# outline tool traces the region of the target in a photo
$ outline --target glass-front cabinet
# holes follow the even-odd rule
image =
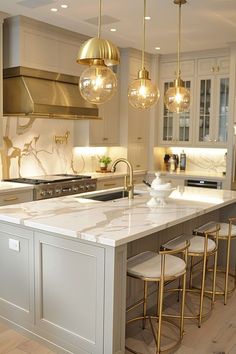
[[[199,78],[198,88],[199,96],[198,106],[197,113],[198,122],[197,129],[198,133],[197,142],[204,145],[218,145],[222,146],[226,145],[227,139],[228,122],[229,118],[228,116],[229,108],[229,78],[225,76],[216,76],[212,77],[204,78]]]
[[[162,133],[160,142],[163,144],[169,144],[173,143],[175,145],[179,143],[182,145],[188,145],[191,139],[191,129],[192,125],[191,120],[191,105],[189,111],[179,114],[170,112],[162,102],[162,110],[161,115],[162,119],[160,123],[161,123],[161,131]],[[162,84],[163,92],[163,96],[169,88],[173,86],[173,80],[171,81],[164,81]],[[184,81],[185,87],[191,91],[192,87],[192,83],[191,80]]]
[[[196,141],[197,145],[225,147],[227,142],[227,136],[229,117],[229,57],[219,57],[217,58],[209,58],[199,59],[197,64],[198,70],[198,76],[196,122],[197,125],[195,129],[197,133]]]

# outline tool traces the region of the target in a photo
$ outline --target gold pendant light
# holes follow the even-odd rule
[[[145,68],[144,60],[145,50],[145,33],[146,19],[145,21],[146,13],[146,0],[144,0],[144,4],[143,27],[143,43],[142,56],[141,69],[138,73],[138,79],[134,80],[129,86],[128,91],[128,96],[129,102],[131,106],[137,109],[148,109],[158,101],[160,94],[155,84],[152,83],[149,77],[149,72]]]
[[[110,41],[101,38],[101,0],[99,0],[98,34],[98,36],[90,39],[83,43],[79,49],[77,59],[77,63],[90,66],[80,75],[79,86],[80,92],[83,98],[90,103],[101,104],[111,99],[117,90],[117,79],[115,74],[108,66],[119,64],[120,56],[118,48]]]
[[[181,5],[185,4],[187,0],[174,0],[174,4],[178,5],[179,7],[179,19],[178,36],[178,40],[177,63],[177,76],[175,80],[174,79],[173,87],[170,87],[166,92],[164,98],[164,102],[167,108],[170,112],[176,113],[180,113],[189,110],[190,102],[190,94],[189,90],[185,88],[184,83],[180,76],[181,71],[180,70],[180,43],[181,21]]]

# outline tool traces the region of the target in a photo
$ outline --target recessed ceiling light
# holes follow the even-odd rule
[[[110,30],[111,32],[115,32],[118,31],[114,28],[111,28]]]
[[[160,50],[162,48],[158,47],[155,47],[155,50]]]
[[[145,16],[145,20],[150,20],[152,18],[149,16]]]
[[[53,12],[57,12],[59,10],[56,8],[51,8],[52,13]]]
[[[62,3],[61,8],[65,9],[69,7],[68,6],[67,4],[63,4]]]

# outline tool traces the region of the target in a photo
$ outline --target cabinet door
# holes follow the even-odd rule
[[[198,75],[205,75],[220,74],[220,75],[229,73],[229,57],[220,57],[216,58],[209,58],[199,59],[198,62]]]
[[[134,144],[129,144],[128,149],[128,159],[131,163],[133,165],[133,169],[136,170],[145,170],[147,169],[148,159],[148,148],[147,144],[139,143],[132,143]]]
[[[129,136],[129,141],[132,143],[142,143],[147,142],[147,139],[149,127],[149,111],[147,110],[140,110],[134,109],[131,107],[129,107],[129,120],[128,124]]]
[[[213,82],[212,78],[203,78],[199,80],[198,87],[199,96],[198,111],[198,136],[197,141],[200,142],[210,142],[213,140],[213,136],[212,129],[210,122],[211,122],[212,110],[212,89]]]
[[[162,143],[171,143],[176,144],[180,143],[186,145],[191,141],[191,124],[192,126],[191,119],[191,107],[189,111],[178,114],[170,112],[163,103],[161,116],[162,118],[160,123],[161,125],[161,129],[162,135],[160,139]],[[173,81],[165,81],[162,86],[164,94],[169,88],[173,86]],[[191,99],[193,96],[191,91],[192,89],[192,84],[191,80],[184,81],[185,87],[189,89],[191,94]]]
[[[217,102],[216,106],[217,112],[216,112],[218,119],[217,123],[215,126],[216,129],[215,134],[215,140],[219,143],[226,143],[227,141],[228,128],[229,114],[229,78],[225,77],[218,77],[216,82]]]

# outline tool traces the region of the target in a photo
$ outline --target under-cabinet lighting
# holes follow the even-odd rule
[[[161,48],[157,46],[156,48],[155,46],[155,50],[160,50]]]
[[[111,28],[110,30],[111,32],[115,32],[118,31],[114,28]]]
[[[145,20],[151,20],[151,17],[149,16],[145,16]]]
[[[57,12],[59,10],[56,8],[51,8],[52,13],[53,12]]]
[[[75,147],[74,150],[75,154],[78,155],[91,156],[102,155],[106,155],[107,151],[107,148],[105,147]]]
[[[66,9],[68,8],[68,5],[66,4],[61,4],[61,8]]]

